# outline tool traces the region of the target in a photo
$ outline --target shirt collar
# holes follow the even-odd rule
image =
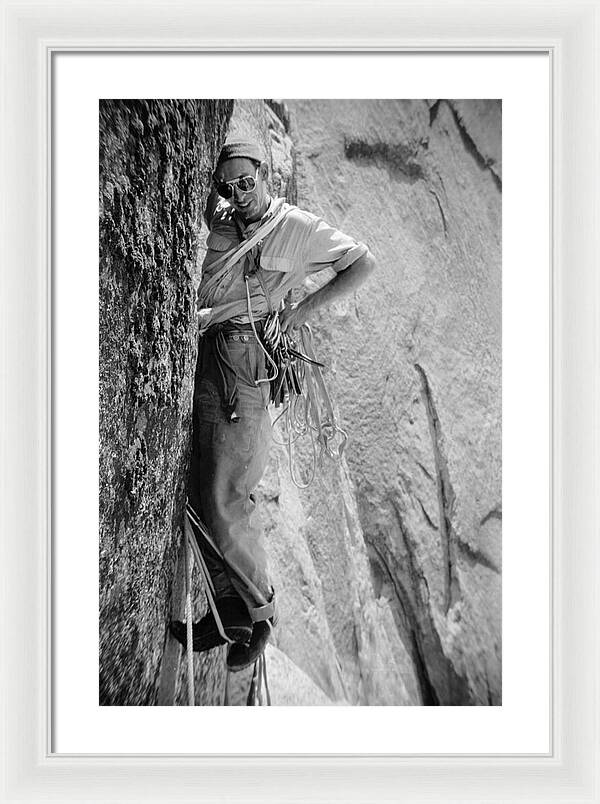
[[[242,230],[246,239],[250,236],[262,225],[270,219],[285,201],[285,198],[281,197],[271,197],[268,208],[260,219],[245,226],[240,218],[236,215],[237,220],[241,225]]]

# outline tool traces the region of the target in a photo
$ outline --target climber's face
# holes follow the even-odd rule
[[[261,162],[260,165],[246,158],[232,158],[221,163],[215,173],[215,181],[219,194],[226,198],[243,219],[247,222],[259,220],[266,211],[269,202],[267,183],[268,170],[266,162]]]

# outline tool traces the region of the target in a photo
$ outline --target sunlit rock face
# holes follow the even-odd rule
[[[276,645],[333,700],[365,705],[484,705],[501,703],[501,105],[496,101],[424,101],[339,101],[237,102],[230,126],[230,136],[257,136],[270,151],[276,191],[368,244],[378,262],[377,274],[356,293],[317,315],[313,323],[317,354],[328,366],[326,376],[339,418],[350,436],[342,462],[324,461],[307,491],[292,484],[285,450],[277,445],[262,487],[262,510],[282,614]],[[295,464],[302,479],[310,472],[311,449],[300,443]]]
[[[411,702],[430,704],[499,704],[501,700],[501,139],[499,102],[443,101],[290,101],[288,106],[296,152],[297,201],[366,242],[378,260],[378,274],[352,298],[338,304],[315,323],[321,357],[330,365],[330,383],[350,436],[346,455],[364,538],[368,548],[376,600],[388,600],[420,692]]]

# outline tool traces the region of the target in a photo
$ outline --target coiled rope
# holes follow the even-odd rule
[[[265,655],[261,654],[255,663],[251,682],[246,702],[246,706],[260,706],[264,705],[271,706],[271,699],[267,676],[267,668]]]
[[[293,335],[281,330],[277,313],[267,319],[263,331],[263,338],[278,367],[278,377],[271,385],[271,399],[276,407],[283,406],[283,410],[274,420],[273,425],[281,421],[284,435],[284,441],[273,440],[286,448],[291,479],[298,488],[305,489],[314,481],[317,465],[321,464],[324,453],[336,460],[341,459],[348,435],[337,423],[332,403],[322,375],[323,364],[316,359],[313,346],[312,331],[307,323],[298,330],[301,343],[300,350]],[[312,456],[307,478],[302,482],[295,472],[295,444],[302,437],[309,437]]]
[[[278,309],[274,309],[267,286],[263,279],[260,263],[262,240],[258,240],[254,245],[244,270],[247,312],[255,339],[267,359],[270,369],[266,378],[255,379],[255,384],[270,383],[270,397],[275,407],[286,406],[272,424],[283,418],[285,442],[276,442],[286,447],[291,478],[295,485],[302,489],[307,488],[314,479],[317,464],[321,462],[324,453],[335,459],[341,458],[347,439],[347,433],[337,424],[332,404],[321,371],[324,367],[315,357],[312,339],[312,331],[307,323],[298,328],[302,349],[297,349],[297,344],[290,331],[282,331]],[[294,444],[298,438],[308,435],[311,440],[312,460],[307,480],[303,482],[296,477],[294,466]],[[266,299],[269,313],[263,323],[262,338],[257,333],[251,301],[250,276],[256,276]]]

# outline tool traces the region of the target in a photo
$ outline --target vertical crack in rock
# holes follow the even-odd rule
[[[495,185],[500,193],[502,190],[502,180],[494,170],[493,165],[493,161],[483,155],[469,133],[461,117],[451,101],[446,102],[451,111],[466,150],[471,154],[479,166],[484,170],[489,170]]]
[[[427,665],[424,659],[415,627],[417,621],[408,596],[389,567],[389,562],[384,555],[382,550],[374,543],[370,541],[370,545],[376,554],[379,566],[383,569],[388,578],[395,595],[402,617],[402,627],[398,629],[412,660],[422,699],[424,705],[439,705],[439,701],[427,671]]]
[[[440,98],[433,103],[429,107],[429,126],[431,127],[436,120],[439,109],[441,102]]]
[[[433,530],[439,530],[437,526],[432,520],[421,500],[417,499],[422,512],[427,523]]]
[[[430,701],[429,705],[468,705],[473,703],[473,695],[467,680],[458,675],[451,662],[446,656],[430,610],[429,589],[423,569],[419,566],[398,501],[390,497],[389,502],[394,513],[402,543],[402,555],[408,570],[412,603],[407,610],[411,612],[413,625],[412,629],[419,653],[415,658],[415,666],[426,672],[425,682],[429,683],[430,687],[425,686],[425,697]],[[395,573],[400,576],[401,568],[399,562],[395,561]]]
[[[436,470],[436,477],[439,511],[439,529],[446,571],[444,579],[445,599],[445,611],[448,612],[450,608],[460,597],[460,590],[456,566],[456,540],[452,523],[452,519],[455,496],[451,483],[446,459],[441,446],[442,436],[440,420],[437,413],[428,379],[424,369],[416,362],[414,366],[421,380],[422,394],[427,414]]]
[[[423,464],[418,461],[417,460],[417,464],[424,474],[429,480],[433,480],[433,478],[431,474],[426,468]]]
[[[289,111],[286,105],[282,100],[274,99],[266,99],[265,101],[266,105],[270,108],[281,122],[287,135],[291,133],[291,123]]]
[[[440,214],[442,222],[445,239],[448,237],[448,229],[446,217],[440,200],[438,195],[435,190],[430,188],[429,191],[434,198],[437,204]]]
[[[473,694],[466,679],[458,675],[451,662],[445,655],[430,609],[428,588],[425,576],[417,561],[398,502],[390,496],[388,502],[393,513],[397,532],[386,534],[365,534],[371,563],[375,565],[374,570],[389,579],[389,588],[393,595],[392,608],[400,637],[410,655],[424,705],[472,705]],[[393,550],[385,543],[392,539],[394,546]]]
[[[291,175],[288,182],[286,190],[286,196],[288,203],[294,204],[298,204],[298,196],[297,179],[298,171],[297,164],[298,160],[297,156],[296,149],[292,148],[291,152],[292,160],[292,168]]]
[[[488,666],[487,662],[484,662],[483,667],[483,672],[485,681],[487,705],[492,706],[501,705],[501,693],[494,690],[490,683]]]
[[[423,705],[428,706],[439,706],[440,702],[435,689],[429,678],[425,658],[420,647],[416,632],[412,629],[411,633],[412,655],[418,681],[422,697]]]

